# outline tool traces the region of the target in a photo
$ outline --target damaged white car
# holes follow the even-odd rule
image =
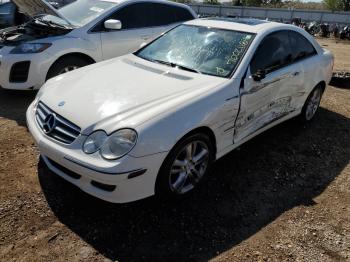
[[[141,44],[151,41],[157,36],[184,21],[195,19],[196,15],[188,6],[171,2],[159,0],[78,0],[57,10],[43,0],[12,0],[19,7],[20,11],[32,19],[23,25],[0,30],[0,87],[8,89],[28,90],[29,89],[39,89],[46,80],[63,73],[97,62],[126,54],[138,49]]]
[[[162,197],[177,197],[185,195],[194,190],[206,175],[212,162],[264,131],[297,115],[304,121],[312,120],[319,106],[322,95],[332,75],[333,55],[323,48],[305,31],[294,26],[265,21],[245,19],[232,20],[214,19],[197,19],[176,27],[135,53],[99,63],[56,77],[45,84],[27,111],[27,120],[29,129],[38,144],[43,160],[52,171],[90,194],[107,201],[119,203],[137,200],[156,194]]]

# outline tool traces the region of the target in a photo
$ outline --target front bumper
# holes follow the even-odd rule
[[[0,50],[0,87],[7,89],[20,90],[27,90],[38,89],[45,83],[46,77],[48,70],[52,63],[54,57],[45,52],[37,54],[10,54],[13,47],[4,46]],[[14,65],[22,62],[29,62],[30,64],[28,73],[26,81],[19,81],[15,82],[10,80],[11,71]]]
[[[81,146],[86,137],[81,135],[70,145],[65,145],[60,143],[45,135],[39,127],[35,119],[35,112],[34,103],[32,103],[27,110],[27,125],[29,130],[37,143],[43,159],[49,169],[66,180],[75,185],[85,192],[96,197],[109,202],[118,203],[123,203],[130,202],[145,198],[154,195],[155,191],[155,182],[159,169],[167,154],[166,152],[137,158],[128,155],[116,161],[107,161],[82,153]],[[143,174],[129,178],[139,171]],[[78,175],[79,176],[71,176],[70,171]]]

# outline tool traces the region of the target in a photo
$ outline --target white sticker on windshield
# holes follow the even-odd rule
[[[96,7],[91,7],[90,10],[96,12],[101,13],[99,12],[103,12],[103,9]]]
[[[250,40],[252,36],[250,35],[246,35],[245,39],[248,40]]]

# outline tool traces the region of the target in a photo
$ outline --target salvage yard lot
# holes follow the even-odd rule
[[[52,260],[123,261],[205,261],[209,260],[222,261],[350,261],[350,89],[329,87],[324,95],[317,118],[307,126],[303,126],[293,119],[259,136],[218,161],[214,166],[210,177],[195,195],[178,203],[164,203],[151,199],[125,205],[114,205],[92,198],[48,171],[39,160],[38,151],[26,128],[25,110],[36,94],[29,92],[0,91],[0,261],[48,261]],[[335,69],[339,71],[350,71],[350,41],[337,43],[331,39],[320,39],[320,43],[335,53]]]

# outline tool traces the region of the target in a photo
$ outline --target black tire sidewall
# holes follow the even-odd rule
[[[162,165],[160,169],[156,180],[156,184],[155,191],[156,195],[162,199],[179,199],[189,195],[196,191],[196,190],[203,182],[206,178],[209,172],[211,167],[214,160],[214,147],[208,136],[199,132],[198,134],[194,134],[184,138],[179,141],[173,148],[169,153]],[[172,191],[169,184],[169,176],[171,167],[175,159],[180,151],[188,144],[193,141],[199,141],[203,142],[208,146],[209,152],[209,160],[208,165],[206,171],[204,175],[199,182],[193,189],[188,192],[184,194],[177,194]]]
[[[46,80],[48,80],[59,75],[59,72],[61,72],[63,68],[70,66],[84,67],[85,66],[89,64],[87,61],[81,58],[72,56],[70,57],[66,57],[58,60],[52,65],[47,74],[47,76]]]

